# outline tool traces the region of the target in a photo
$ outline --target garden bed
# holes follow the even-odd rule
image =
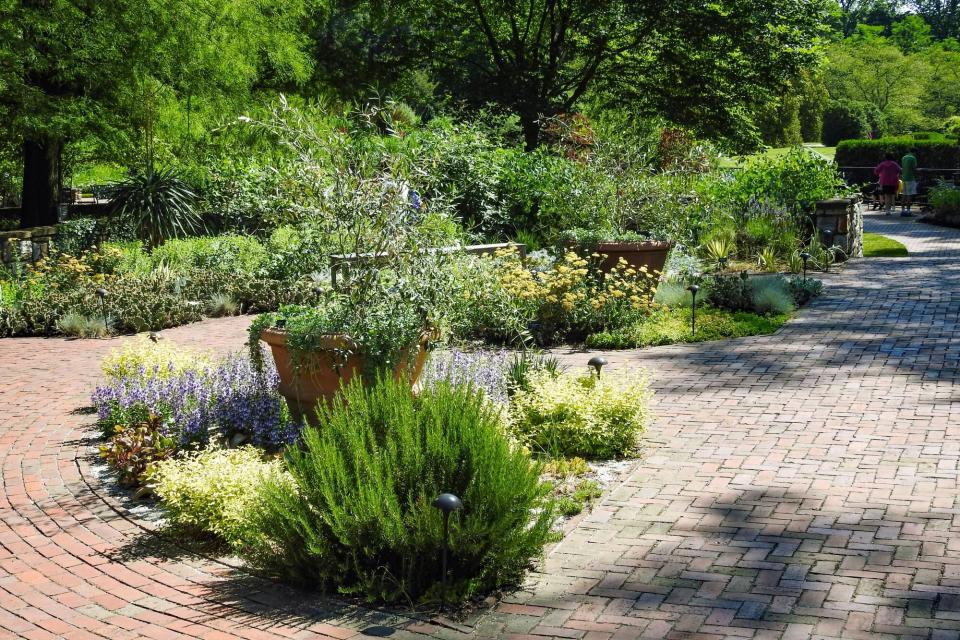
[[[103,364],[106,381],[92,394],[102,435],[101,455],[120,486],[128,488],[134,498],[154,497],[161,511],[146,509],[147,529],[155,529],[162,512],[179,543],[213,557],[239,557],[243,568],[352,599],[356,597],[414,610],[435,605],[440,594],[436,572],[441,514],[430,503],[442,491],[458,493],[466,508],[452,517],[450,596],[460,603],[520,585],[525,571],[564,530],[563,520],[588,510],[638,453],[649,418],[647,381],[642,372],[613,377],[564,370],[550,358],[494,352],[440,351],[431,361],[418,397],[403,383],[384,376],[373,385],[347,384],[331,405],[318,404],[317,428],[294,420],[277,390],[278,380],[268,361],[260,371],[244,352],[221,358],[142,338],[109,355]]]

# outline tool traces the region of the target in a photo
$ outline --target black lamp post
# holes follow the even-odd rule
[[[824,244],[828,252],[832,249],[833,245],[833,239],[832,241],[833,232],[828,229],[823,229],[822,233],[824,240]],[[828,253],[824,255],[824,271],[829,273],[829,268],[831,257]]]
[[[833,232],[828,229],[822,229],[821,233],[823,237],[823,242],[826,247],[829,248],[833,246],[832,240]]]
[[[105,298],[108,292],[105,288],[101,287],[95,290],[95,292],[100,302],[102,316],[104,324],[104,331],[108,331],[107,320],[107,316],[105,308]]]
[[[692,335],[696,336],[695,335],[696,321],[696,298],[697,294],[700,289],[699,285],[693,284],[686,289],[691,292],[692,298],[692,304],[691,309],[692,313],[691,318],[691,325]]]
[[[811,257],[810,253],[805,251],[799,254],[803,262],[803,276],[804,282],[807,278],[807,263]]]
[[[588,362],[588,366],[592,367],[596,370],[598,379],[600,377],[602,368],[609,363],[608,362],[607,359],[601,356],[593,356]]]
[[[449,493],[442,493],[433,501],[433,506],[439,509],[443,512],[444,522],[444,537],[442,559],[442,594],[440,612],[444,611],[447,593],[447,564],[449,541],[449,519],[451,512],[462,510],[464,505],[458,497]]]
[[[727,267],[729,259],[727,255],[722,257],[718,258],[718,263],[721,271],[725,271]]]

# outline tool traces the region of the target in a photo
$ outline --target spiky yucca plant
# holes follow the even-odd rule
[[[121,218],[130,221],[141,238],[152,246],[158,246],[168,239],[197,234],[204,231],[203,221],[195,209],[197,196],[191,187],[177,175],[173,168],[149,170],[145,173],[131,177],[119,184],[114,201],[114,213]]]

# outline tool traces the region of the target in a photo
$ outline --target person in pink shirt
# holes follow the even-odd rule
[[[902,170],[899,164],[895,160],[893,154],[887,154],[882,162],[874,168],[874,172],[879,178],[879,182],[881,193],[881,199],[886,215],[891,215],[899,185]]]

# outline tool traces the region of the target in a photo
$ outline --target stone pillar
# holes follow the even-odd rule
[[[862,205],[858,197],[852,198],[840,198],[818,201],[815,208],[814,221],[817,235],[825,246],[835,246],[841,249],[847,257],[863,257],[863,218]],[[841,255],[837,259],[844,259]]]
[[[57,234],[57,226],[46,226],[44,227],[36,227],[31,230],[31,238],[33,245],[33,254],[32,261],[36,262],[49,256],[51,247]]]
[[[0,260],[3,264],[7,264],[24,261],[25,257],[32,251],[31,236],[29,230],[18,230],[0,233]]]

